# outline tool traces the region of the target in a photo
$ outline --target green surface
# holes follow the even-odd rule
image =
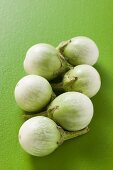
[[[1,0],[0,3],[0,170],[78,170],[113,170],[113,0],[39,0]],[[96,41],[100,51],[100,57],[97,64],[95,66],[100,73],[102,80],[102,86],[100,92],[92,99],[95,107],[95,112],[94,117],[90,126],[90,132],[83,136],[66,142],[61,146],[52,154],[46,157],[40,158],[30,156],[23,151],[19,145],[17,136],[19,128],[23,121],[22,116],[22,112],[18,107],[15,102],[13,95],[14,88],[18,80],[25,75],[23,68],[23,62],[27,49],[34,44],[41,42],[50,43],[56,46],[61,41],[78,35],[85,35],[90,37]]]

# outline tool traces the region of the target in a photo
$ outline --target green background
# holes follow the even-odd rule
[[[78,170],[113,170],[113,0],[0,0],[0,169],[3,170]],[[49,43],[55,46],[57,46],[60,41],[69,39],[78,35],[83,35],[88,36],[96,41],[100,51],[100,58],[95,66],[98,70],[102,79],[102,86],[100,92],[92,99],[95,109],[94,117],[90,125],[90,132],[83,136],[66,142],[50,155],[42,158],[33,157],[25,153],[21,148],[18,142],[18,138],[17,136],[19,128],[23,121],[22,116],[22,112],[15,103],[13,92],[16,84],[19,79],[25,75],[23,68],[23,61],[28,48],[33,45],[40,42]]]

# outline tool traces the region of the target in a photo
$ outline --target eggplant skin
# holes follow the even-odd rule
[[[46,117],[42,116],[38,116],[30,119],[25,122],[24,123],[21,127],[19,131],[19,141],[22,148],[28,153],[32,155],[40,157],[45,156],[51,153],[59,146],[59,142],[61,138],[61,136],[56,124],[54,121]]]
[[[90,99],[85,95],[78,92],[67,92],[60,95],[54,99],[48,108],[48,114],[53,115],[51,116],[53,120],[66,130],[71,131],[75,131],[80,130],[88,126],[89,122],[90,123],[93,116],[93,105]]]

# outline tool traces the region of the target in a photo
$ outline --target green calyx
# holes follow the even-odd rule
[[[62,54],[63,54],[65,48],[71,41],[72,40],[68,40],[66,41],[62,41],[58,46],[56,49]]]
[[[68,58],[64,55],[64,50],[67,45],[72,41],[70,40],[66,40],[68,41],[64,41],[60,43],[56,49],[59,51],[60,55],[61,58],[66,69],[67,70],[71,69],[74,67],[68,62]]]
[[[68,76],[66,77],[65,75],[65,81],[58,83],[52,83],[51,85],[54,90],[54,91],[58,91],[62,92],[66,91],[75,91],[73,89],[73,85],[78,79],[78,77],[74,77],[74,76],[70,78]],[[63,78],[63,80],[64,80],[64,79]],[[68,89],[69,89],[70,90],[68,90]],[[80,91],[79,90],[79,92],[80,92]]]
[[[81,130],[76,131],[72,131],[72,132],[64,130],[64,129],[59,126],[58,127],[59,132],[60,130],[61,138],[58,144],[59,145],[61,145],[64,141],[80,136],[86,134],[88,131],[89,133],[89,128],[87,127]]]
[[[63,75],[65,72],[73,68],[73,67],[71,64],[68,63],[61,53],[59,53],[60,58],[59,58],[61,62],[61,66],[59,70],[57,75],[60,75],[61,73]],[[60,52],[60,51],[59,51]]]

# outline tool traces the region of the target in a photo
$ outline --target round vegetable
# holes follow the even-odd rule
[[[65,71],[66,63],[64,61],[63,56],[62,58],[60,54],[56,48],[48,44],[41,43],[33,46],[28,50],[24,61],[24,67],[25,71],[29,74],[33,74],[42,76],[47,79],[50,80],[56,77],[64,68]]]
[[[52,120],[46,117],[42,116],[37,116],[26,121],[21,127],[19,131],[19,140],[20,144],[25,151],[30,154],[35,156],[39,156],[40,157],[45,156],[53,152],[63,141],[80,135],[84,134],[88,132],[88,128],[84,129],[81,131],[71,133],[67,132],[65,132],[62,128],[58,127],[56,123]]]
[[[90,99],[85,95],[78,92],[67,92],[60,95],[54,99],[48,108],[48,112],[47,110],[49,117],[50,117],[61,126],[65,129],[69,131],[75,131],[80,130],[86,127],[90,122],[93,116],[93,105]]]
[[[69,63],[75,66],[75,65],[84,64],[94,65],[97,61],[99,55],[99,51],[97,46],[95,42],[91,39],[87,37],[83,36],[77,36],[79,37],[75,37],[70,40],[66,41],[63,42],[59,44],[58,48],[62,55],[66,58]]]
[[[58,84],[52,84],[54,90],[58,90],[71,91],[75,91],[80,92],[86,95],[91,98],[92,97],[97,94],[97,93],[99,90],[101,85],[101,81],[100,76],[96,69],[93,67],[89,65],[83,64],[85,65],[79,65],[70,70],[65,74],[63,78],[63,82]]]
[[[17,83],[17,84],[15,88],[15,93],[14,91],[16,101],[17,103],[20,107],[22,109],[29,112],[39,111],[46,106],[49,102],[51,98],[52,94],[52,89],[48,81],[44,78],[40,76],[34,75],[29,75],[24,77]]]
[[[49,154],[55,150],[58,147],[60,139],[61,138],[60,133],[55,122],[52,120],[48,118],[42,116],[38,116],[33,118],[32,118],[25,122],[21,127],[19,131],[19,141],[23,149],[27,152],[32,155],[39,156],[44,156]]]

